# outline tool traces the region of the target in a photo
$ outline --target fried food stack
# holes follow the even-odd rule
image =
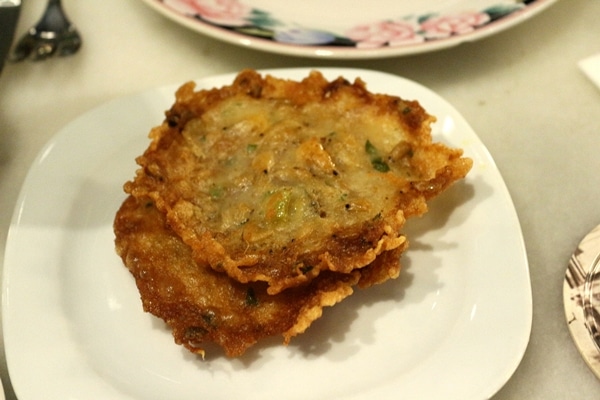
[[[301,81],[284,80],[245,69],[229,86],[199,91],[191,81],[180,87],[163,123],[151,131],[149,148],[136,160],[140,167],[134,179],[123,186],[129,195],[117,213],[114,224],[117,251],[135,279],[145,311],[161,318],[171,327],[176,343],[204,356],[203,343],[217,343],[229,357],[239,356],[262,338],[282,334],[286,345],[292,337],[305,331],[322,313],[323,306],[332,306],[352,294],[354,287],[365,288],[398,277],[400,270],[400,257],[409,243],[401,232],[407,218],[426,213],[428,200],[436,196],[467,174],[473,163],[458,150],[432,141],[430,126],[435,120],[415,101],[407,101],[398,97],[370,93],[359,78],[353,84],[341,77],[329,82],[316,70]]]

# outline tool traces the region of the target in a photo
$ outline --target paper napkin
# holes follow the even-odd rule
[[[600,89],[600,54],[592,56],[579,61],[578,66],[589,79]]]

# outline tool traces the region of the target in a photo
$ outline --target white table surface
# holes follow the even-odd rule
[[[569,256],[581,238],[600,222],[600,157],[600,91],[577,68],[577,61],[600,51],[600,0],[562,0],[539,15],[509,30],[480,41],[433,53],[379,60],[351,61],[316,60],[275,55],[230,45],[199,35],[166,19],[138,0],[64,0],[63,4],[72,20],[76,22],[84,38],[84,47],[76,56],[39,63],[10,64],[5,67],[0,80],[0,261],[4,254],[4,243],[19,190],[29,167],[39,150],[60,128],[79,115],[111,99],[153,87],[249,68],[338,66],[375,69],[406,77],[426,85],[448,100],[465,116],[493,155],[513,197],[525,237],[532,281],[534,314],[531,340],[523,360],[513,377],[493,399],[600,399],[600,383],[587,367],[574,346],[565,321],[562,299],[563,278]],[[37,20],[45,4],[45,0],[25,0],[17,34],[22,33]],[[0,372],[9,400],[15,399],[8,377],[3,348],[0,348]]]

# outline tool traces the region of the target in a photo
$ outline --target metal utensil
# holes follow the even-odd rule
[[[55,55],[60,56],[68,56],[77,52],[81,46],[82,42],[80,35],[72,23],[69,21],[64,12],[60,0],[49,0],[45,11],[38,23],[30,29],[19,41],[14,48],[10,57],[10,61],[16,62],[28,59],[36,61],[44,60]]]
[[[0,0],[0,71],[1,71],[5,61],[14,37],[14,33],[18,20],[20,12],[21,0]]]
[[[600,224],[582,239],[569,260],[563,286],[563,300],[568,327],[576,346],[587,364],[596,376],[600,379],[600,254]]]

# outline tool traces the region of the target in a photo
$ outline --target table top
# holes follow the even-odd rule
[[[600,383],[586,365],[573,343],[565,320],[562,296],[563,280],[569,257],[583,236],[600,223],[600,213],[595,199],[600,198],[597,170],[600,165],[596,152],[600,147],[600,92],[577,68],[577,61],[600,52],[600,2],[587,0],[560,1],[524,23],[482,40],[427,54],[372,60],[320,60],[278,55],[235,46],[200,35],[170,21],[137,0],[64,0],[63,5],[84,36],[84,47],[76,56],[35,63],[7,64],[0,79],[0,261],[4,255],[4,244],[19,190],[36,155],[53,135],[77,116],[111,99],[154,87],[250,68],[314,67],[327,66],[373,69],[405,77],[429,87],[454,105],[469,122],[492,154],[512,196],[521,223],[529,260],[533,294],[533,326],[528,349],[514,375],[492,399],[531,399],[599,398]],[[17,35],[22,33],[40,16],[45,1],[24,1]],[[0,374],[9,400],[15,400],[1,348]]]

